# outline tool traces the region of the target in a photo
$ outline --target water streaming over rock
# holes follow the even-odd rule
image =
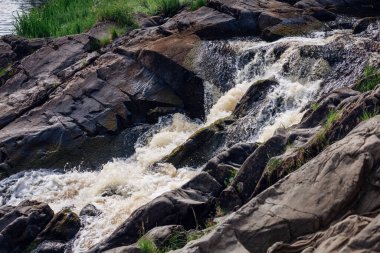
[[[0,182],[0,203],[14,205],[25,199],[32,199],[47,202],[56,212],[67,206],[78,212],[87,204],[92,203],[103,213],[97,217],[82,217],[83,226],[73,243],[73,252],[83,252],[106,237],[135,210],[161,194],[182,185],[199,172],[198,168],[176,168],[169,164],[162,164],[153,170],[150,165],[158,161],[182,143],[197,130],[231,114],[240,100],[252,84],[261,79],[274,79],[279,84],[271,89],[262,104],[239,119],[228,130],[228,142],[249,141],[264,141],[271,136],[276,128],[290,126],[299,122],[303,114],[302,109],[310,102],[334,86],[332,82],[323,77],[332,72],[335,67],[321,56],[310,57],[305,55],[321,51],[320,55],[337,39],[337,35],[318,34],[310,38],[290,38],[271,43],[254,40],[235,40],[227,42],[210,41],[202,43],[203,52],[194,62],[203,78],[208,81],[205,85],[207,119],[205,123],[190,119],[180,114],[164,117],[147,132],[143,134],[135,144],[135,152],[130,158],[118,158],[106,164],[98,171],[88,171],[78,168],[69,171],[55,170],[41,170],[22,172],[12,176]],[[215,64],[214,72],[208,67]],[[198,64],[205,61],[202,69]],[[290,73],[289,65],[293,66]],[[227,50],[228,54],[222,52]]]

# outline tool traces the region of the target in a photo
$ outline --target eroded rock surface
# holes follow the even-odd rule
[[[359,197],[359,203],[367,185],[371,184],[369,180],[379,168],[380,155],[380,116],[376,116],[370,120],[363,122],[343,139],[330,146],[318,156],[287,177],[257,196],[232,215],[215,230],[203,238],[190,244],[177,252],[266,252],[269,247],[278,241],[289,242],[300,236],[315,232],[347,213],[352,206],[352,201]],[[374,211],[370,205],[362,209],[362,213]]]

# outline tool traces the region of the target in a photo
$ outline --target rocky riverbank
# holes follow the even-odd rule
[[[192,179],[182,186],[159,196],[136,210],[108,237],[90,247],[89,252],[163,252],[173,250],[177,252],[329,252],[380,251],[378,228],[379,218],[380,121],[379,112],[380,88],[371,84],[379,80],[380,56],[380,4],[376,1],[304,0],[300,1],[248,0],[235,1],[213,0],[194,12],[184,10],[171,18],[143,17],[138,20],[141,26],[102,48],[99,41],[104,23],[86,33],[54,39],[27,40],[16,36],[3,36],[0,40],[0,176],[9,181],[1,187],[0,228],[0,252],[70,252],[76,235],[86,218],[101,215],[95,206],[86,206],[79,215],[67,209],[54,213],[47,204],[34,201],[23,201],[17,207],[5,205],[14,197],[9,189],[13,179],[8,177],[24,170],[62,168],[78,166],[95,170],[114,157],[126,157],[135,153],[135,143],[163,116],[179,113],[204,122],[185,142],[149,166],[150,170],[159,171],[165,163],[180,168],[186,167],[201,168]],[[101,196],[118,195],[117,190],[111,187]],[[237,72],[239,77],[232,81],[231,76]]]

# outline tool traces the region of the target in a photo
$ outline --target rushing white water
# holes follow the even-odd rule
[[[33,199],[48,203],[56,213],[63,208],[70,207],[77,213],[86,205],[90,203],[95,205],[103,213],[95,218],[87,217],[83,220],[84,224],[74,243],[74,252],[85,251],[108,235],[130,215],[134,210],[165,192],[179,187],[195,175],[197,171],[184,168],[178,170],[170,164],[162,164],[159,169],[151,170],[149,166],[171,152],[174,148],[182,143],[201,126],[197,123],[180,114],[174,114],[169,124],[165,122],[161,122],[156,126],[160,129],[145,145],[137,142],[135,155],[127,159],[117,159],[104,165],[101,171],[82,172],[75,170],[64,173],[47,170],[31,171],[17,174],[5,180],[1,184],[9,194],[7,204],[14,205],[25,199]]]
[[[235,73],[235,86],[222,95],[209,82],[204,86],[209,97],[205,99],[209,112],[205,123],[194,121],[180,114],[173,114],[170,120],[162,120],[152,129],[156,131],[149,136],[142,137],[135,145],[135,154],[128,158],[116,159],[104,165],[100,171],[85,171],[73,170],[64,172],[60,171],[44,170],[23,172],[12,176],[0,182],[0,201],[10,205],[15,205],[26,199],[34,199],[48,203],[56,212],[66,207],[70,207],[73,211],[78,212],[87,204],[93,204],[103,213],[97,217],[82,217],[83,226],[74,241],[73,252],[83,252],[109,235],[136,209],[165,192],[180,186],[190,179],[198,172],[196,168],[176,168],[169,164],[163,164],[157,169],[150,168],[152,164],[159,160],[185,141],[191,135],[197,130],[231,114],[242,97],[253,83],[261,79],[275,79],[279,84],[266,96],[266,103],[260,111],[255,113],[256,117],[246,117],[240,120],[235,129],[235,135],[246,141],[266,141],[278,127],[287,127],[299,122],[303,114],[301,110],[310,100],[314,99],[320,85],[317,78],[302,79],[296,76],[284,76],[281,71],[284,65],[297,60],[300,56],[298,45],[324,45],[331,39],[320,36],[315,38],[290,38],[271,43],[259,41],[231,41],[231,47],[240,55],[249,50],[256,50],[255,56]],[[274,58],[274,52],[270,49],[274,45],[284,45],[285,50],[279,59]],[[318,69],[324,67],[324,61],[315,61],[312,67]],[[254,126],[259,129],[255,132],[250,127]]]

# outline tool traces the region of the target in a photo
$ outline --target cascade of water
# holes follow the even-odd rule
[[[310,62],[309,78],[304,78],[303,72],[298,75],[289,75],[283,71],[286,66],[301,59],[299,46],[324,45],[330,41],[332,37],[317,36],[313,38],[290,38],[271,43],[259,41],[229,41],[229,48],[233,50],[237,58],[233,62],[237,65],[229,69],[235,70],[233,85],[222,95],[223,88],[213,87],[212,83],[205,84],[208,117],[205,124],[191,120],[180,114],[175,114],[168,118],[163,119],[153,127],[154,132],[140,138],[135,147],[135,154],[125,159],[116,159],[104,165],[100,171],[82,171],[74,170],[65,172],[48,170],[27,171],[16,174],[0,182],[0,203],[14,205],[25,199],[34,199],[48,203],[56,212],[67,206],[78,212],[87,204],[92,203],[103,212],[97,218],[84,217],[83,226],[74,242],[74,252],[83,252],[106,237],[136,209],[164,192],[178,187],[194,176],[197,172],[196,168],[174,168],[171,164],[162,165],[159,170],[151,170],[150,165],[159,160],[185,141],[189,136],[202,127],[231,114],[239,101],[253,83],[261,79],[273,78],[279,83],[266,97],[259,109],[241,118],[229,130],[229,141],[264,141],[269,138],[277,127],[286,127],[299,122],[302,116],[301,108],[315,97],[320,86],[319,76],[311,75],[313,69],[328,68],[325,62],[317,59]],[[219,62],[218,68],[223,68]]]

